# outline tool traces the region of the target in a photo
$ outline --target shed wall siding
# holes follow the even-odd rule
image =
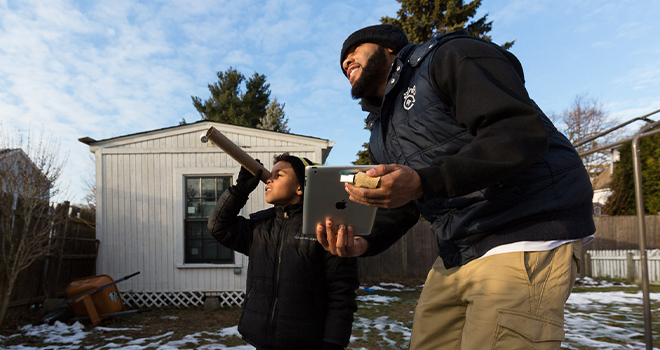
[[[238,163],[213,145],[201,143],[199,139],[200,131],[178,134],[97,150],[97,169],[103,173],[96,178],[99,197],[97,235],[101,242],[97,265],[98,274],[106,274],[116,279],[140,270],[140,274],[117,285],[123,291],[147,291],[152,292],[169,291],[244,291],[248,259],[236,252],[237,262],[229,267],[183,265],[183,190],[183,176],[206,174],[210,171],[232,176],[232,184],[240,168]],[[226,133],[229,138],[243,147],[252,157],[260,159],[268,169],[272,168],[272,157],[287,150],[298,155],[321,161],[320,147]],[[253,192],[243,212],[243,216],[271,206],[265,202],[263,183]],[[297,147],[306,151],[297,152],[282,148]],[[250,152],[251,147],[265,147],[257,152]],[[236,266],[241,268],[241,274],[233,273]]]

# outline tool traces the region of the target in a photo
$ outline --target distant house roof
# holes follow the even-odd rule
[[[130,137],[134,136],[141,135],[158,132],[166,130],[184,127],[196,124],[205,123],[211,123],[230,126],[231,127],[245,128],[248,129],[257,130],[261,132],[276,133],[276,134],[298,136],[315,139],[327,141],[326,139],[311,136],[289,133],[284,133],[273,131],[244,126],[239,126],[237,125],[207,120],[202,120],[194,122],[179,125],[167,127],[124,135],[114,137],[106,139],[100,140],[96,140],[89,137],[85,137],[79,138],[80,142],[90,145],[92,143],[102,142],[114,140],[119,138]]]
[[[606,170],[602,172],[594,179],[593,178],[592,185],[593,190],[597,190],[606,189],[610,188],[611,178],[611,172],[608,170]]]
[[[205,132],[212,126],[224,133],[229,133],[250,135],[265,139],[290,142],[292,144],[305,145],[313,147],[318,147],[322,157],[322,163],[326,160],[335,143],[326,139],[290,133],[284,133],[273,131],[206,120],[200,121],[130,134],[118,136],[102,140],[98,140],[88,137],[79,138],[79,141],[90,146],[90,151],[94,152],[99,149],[111,147],[124,147],[129,144],[147,141],[157,138],[162,138],[164,134],[169,136],[177,134],[182,134],[194,132],[199,134]],[[234,140],[240,148],[242,144]]]
[[[0,171],[5,172],[5,176],[9,176],[18,174],[20,169],[23,174],[20,176],[25,176],[25,171],[31,171],[31,174],[38,174],[42,179],[47,181],[47,179],[26,153],[20,148],[14,148],[12,149],[0,149],[0,165],[2,165],[2,169]],[[2,184],[0,191],[7,191],[6,184]]]
[[[8,155],[14,152],[21,149],[0,149],[0,157],[3,157]]]

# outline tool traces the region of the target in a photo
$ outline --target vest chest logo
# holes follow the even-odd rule
[[[409,87],[405,94],[404,92],[403,98],[404,96],[403,106],[405,110],[409,110],[414,106],[415,100],[416,89],[416,85],[411,88]]]

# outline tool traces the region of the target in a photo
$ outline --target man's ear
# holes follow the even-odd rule
[[[303,196],[303,192],[301,188],[302,187],[298,187],[297,191],[296,189],[296,194],[300,196]]]
[[[389,57],[390,61],[393,61],[395,57],[396,57],[398,53],[393,50],[394,49],[386,48],[386,52],[388,55],[388,59]]]

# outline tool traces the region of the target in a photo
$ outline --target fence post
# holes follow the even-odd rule
[[[627,278],[629,282],[634,283],[635,281],[635,269],[633,257],[633,253],[631,252],[627,252],[626,255]]]
[[[591,255],[590,253],[586,253],[585,256],[585,276],[590,277],[592,277],[592,270],[591,259]]]

